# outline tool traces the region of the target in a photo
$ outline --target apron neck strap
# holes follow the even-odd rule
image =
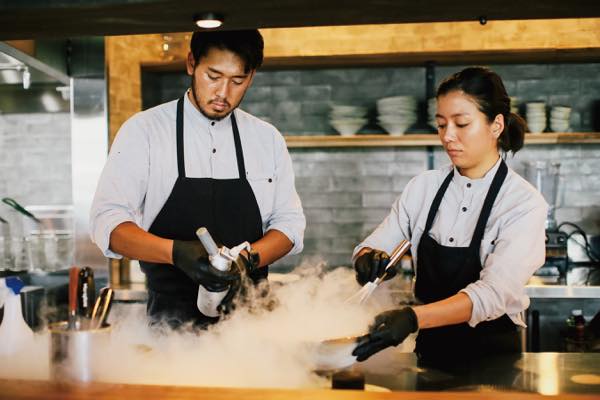
[[[494,177],[487,194],[479,217],[476,226],[471,242],[469,247],[479,249],[483,236],[493,205],[505,178],[507,176],[508,168],[502,159],[500,165]],[[443,197],[454,175],[454,167],[447,176],[438,190],[429,211],[424,231],[425,235],[429,233]]]
[[[184,117],[183,109],[184,101],[184,97],[182,97],[178,100],[177,105],[176,128],[177,157],[178,167],[178,171],[179,177],[185,177],[184,149],[183,147],[184,141],[183,134],[184,128],[183,115]]]
[[[503,159],[502,159],[499,167],[494,177],[487,194],[470,244],[471,248],[479,249],[482,241],[485,230],[493,205],[508,172],[508,169]]]
[[[441,203],[443,197],[449,185],[452,180],[454,172],[454,167],[447,176],[438,190],[434,199],[431,205],[428,215],[426,224],[424,230],[424,234],[428,234],[432,226],[433,222],[438,210]]]
[[[243,151],[238,128],[237,123],[235,116],[235,112],[233,110],[231,113],[231,121],[234,139],[236,154],[238,170],[240,179],[247,179]]]
[[[179,177],[183,178],[186,177],[185,169],[184,146],[184,97],[181,97],[177,103],[176,128],[176,139],[177,155],[178,171]],[[232,110],[231,117],[231,121],[235,146],[236,155],[239,177],[241,179],[247,179],[246,174],[243,152],[237,123],[234,112]]]

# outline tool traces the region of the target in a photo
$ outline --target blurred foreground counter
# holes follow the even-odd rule
[[[550,397],[537,394],[530,394],[510,392],[501,392],[485,391],[476,393],[469,392],[372,392],[337,390],[304,390],[270,389],[204,388],[163,386],[113,384],[95,383],[84,385],[72,385],[35,381],[0,381],[0,399],[45,399],[76,400],[83,399],[106,400],[159,400],[176,399],[180,400],[195,399],[228,400],[248,399],[255,400],[354,400],[384,399],[423,400],[435,399],[462,400],[477,400],[482,399],[491,400],[546,399]],[[597,395],[562,395],[556,398],[563,400],[587,400],[598,399]]]
[[[113,384],[109,383],[65,384],[43,381],[0,380],[0,399],[58,399],[65,400],[88,399],[101,400],[206,399],[217,400],[252,399],[261,400],[300,399],[304,400],[367,399],[478,399],[500,400],[556,398],[565,399],[600,399],[600,353],[522,353],[511,357],[489,358],[476,364],[466,365],[463,360],[455,360],[450,368],[436,368],[420,365],[413,353],[401,353],[393,349],[389,349],[353,367],[354,371],[361,371],[365,374],[366,391],[314,389],[293,390],[289,389],[224,388]]]

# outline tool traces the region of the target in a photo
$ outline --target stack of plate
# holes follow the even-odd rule
[[[433,97],[433,98],[428,99],[427,105],[428,115],[428,125],[429,125],[437,129],[437,124],[435,114],[436,116],[437,110],[437,98]]]
[[[366,107],[348,105],[332,104],[330,107],[329,121],[330,123],[336,131],[345,136],[354,134],[367,123],[368,119],[365,117],[368,111]]]
[[[567,132],[571,129],[569,128],[570,118],[571,108],[564,106],[556,106],[551,109],[550,122],[550,129],[554,132]]]
[[[540,133],[544,131],[546,127],[546,106],[544,102],[531,102],[526,104],[526,117],[528,126],[531,133]]]
[[[417,102],[415,98],[411,96],[396,96],[392,97],[382,98],[377,101],[377,108],[378,114],[377,121],[380,126],[391,135],[401,135],[413,124],[417,121]]]
[[[509,97],[510,99],[510,112],[515,114],[519,114],[519,99],[520,98],[512,96],[514,97]]]

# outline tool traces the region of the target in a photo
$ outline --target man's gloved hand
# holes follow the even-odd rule
[[[357,346],[351,354],[357,356],[357,361],[364,361],[374,354],[390,346],[396,346],[405,340],[409,334],[417,331],[418,327],[418,322],[417,317],[413,309],[409,307],[406,307],[401,309],[388,311],[382,313],[376,316],[374,322],[369,329],[370,333],[359,338]]]
[[[357,258],[354,264],[354,267],[356,271],[356,279],[360,285],[364,285],[370,281],[374,281],[377,277],[381,277],[384,273],[385,269],[389,262],[389,256],[386,252],[375,249],[371,249]],[[387,272],[385,280],[387,280],[395,276],[396,272],[395,268],[390,268]]]
[[[248,252],[241,252],[232,264],[230,272],[237,277],[236,281],[232,284],[229,291],[217,308],[218,311],[222,313],[227,314],[236,308],[233,302],[240,290],[244,291],[244,286],[251,283],[248,280],[250,275],[259,267],[260,261],[259,254],[255,251],[251,250]]]
[[[212,266],[209,261],[207,253],[200,241],[186,241],[174,240],[173,245],[172,256],[174,265],[181,270],[191,279],[196,283],[200,284],[210,291],[215,292],[225,291],[234,282],[239,279],[238,275],[232,271],[221,271]]]

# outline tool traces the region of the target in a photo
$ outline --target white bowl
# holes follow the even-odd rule
[[[538,124],[540,125],[532,124],[528,123],[528,127],[530,132],[533,133],[540,133],[544,131],[546,127],[546,125],[544,124]]]
[[[353,356],[352,353],[356,347],[357,343],[357,337],[347,337],[343,338],[332,339],[323,341],[317,346],[316,353],[315,362],[317,370],[334,370],[348,367],[356,362],[356,356]]]
[[[351,118],[353,119],[347,118],[349,119],[333,119],[329,121],[335,130],[342,135],[352,135],[358,132],[366,123],[368,119],[355,118]]]
[[[403,135],[406,131],[412,124],[406,124],[408,123],[403,124],[395,123],[382,122],[378,122],[378,126],[379,125],[387,132],[392,136],[398,136]]]

